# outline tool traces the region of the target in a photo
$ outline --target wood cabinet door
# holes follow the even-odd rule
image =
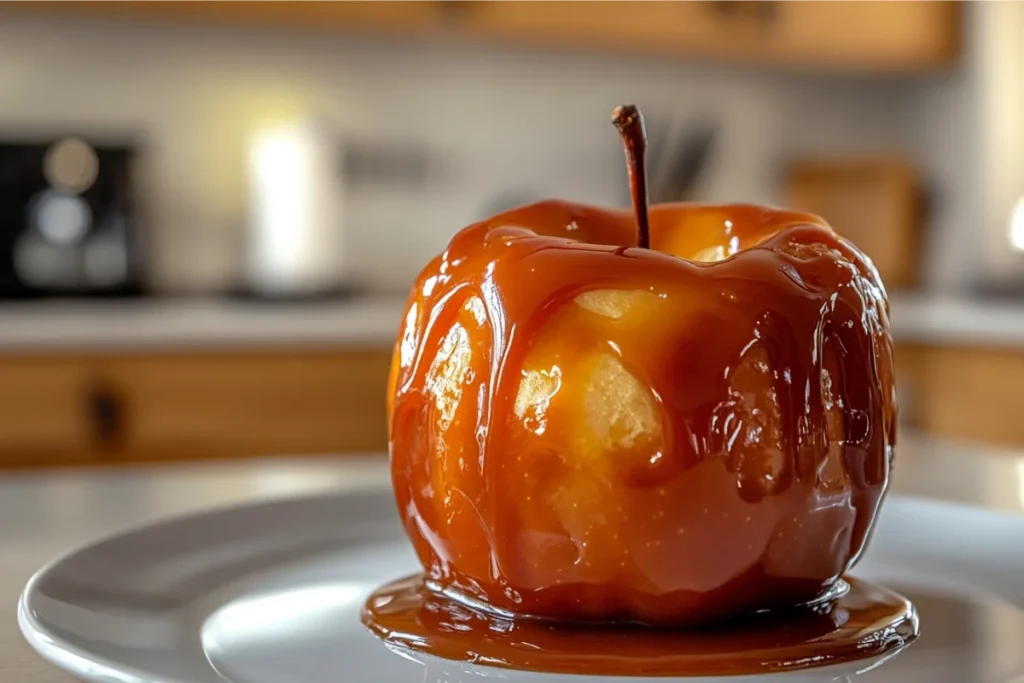
[[[324,454],[351,451],[385,451],[387,447],[385,394],[391,358],[390,348],[322,352],[266,353],[239,352],[63,357],[57,356],[0,358],[0,467],[119,463],[169,459],[180,460],[267,455]]]
[[[628,48],[643,53],[667,53],[724,56],[753,52],[752,46],[745,44],[743,39],[756,39],[757,33],[753,25],[731,9],[732,3],[714,2],[651,2],[647,1],[569,2],[555,0],[548,2],[477,2],[462,11],[465,31],[472,35],[499,37],[521,43],[561,46],[582,46],[597,50]]]
[[[133,0],[66,1],[38,2],[33,0],[2,3],[0,12],[8,11],[170,21],[180,21],[227,26],[278,28],[285,27],[332,31],[358,32],[365,29],[374,29],[387,33],[396,33],[427,30],[437,23],[437,6],[431,2],[380,1],[370,2],[334,2],[291,0],[249,1],[195,0],[172,2],[157,2]]]
[[[463,0],[348,2],[307,2],[303,1],[231,2],[207,0],[188,2],[125,2],[7,2],[0,6],[0,12],[13,11],[123,17],[266,28],[287,27],[343,33],[404,36],[419,35],[441,40],[506,43],[551,48],[584,48],[593,52],[677,55],[722,60],[859,71],[912,71],[946,65],[955,59],[959,48],[959,2],[900,0],[891,2],[750,0],[573,2],[560,0],[537,2],[504,2],[489,0]]]
[[[671,53],[734,61],[779,64],[809,68],[835,68],[855,71],[920,70],[942,65],[954,60],[958,51],[959,9],[956,2],[920,1],[870,2],[714,1],[699,2],[473,2],[462,12],[466,32],[550,45],[582,45],[603,49],[618,47],[643,52]]]
[[[279,354],[189,354],[119,359],[108,364],[104,372],[122,399],[126,410],[124,434],[115,446],[121,457],[132,459],[183,459],[261,455],[320,454],[348,451],[387,450],[385,394],[391,350],[355,350],[342,352]]]
[[[1020,388],[1024,383],[1024,352],[1012,347],[998,347],[897,343],[895,355],[901,419],[923,433],[936,437],[1020,447],[1024,444],[1024,422],[1021,418]]]
[[[74,360],[28,357],[0,358],[0,466],[13,466],[58,463],[67,464],[84,460],[94,435],[90,413],[90,377],[87,366]]]
[[[852,67],[866,71],[909,71],[934,67],[950,63],[956,58],[959,48],[960,22],[960,8],[957,2],[916,1],[866,2],[849,1],[841,2],[814,0],[806,2],[768,3],[776,6],[775,15],[766,30],[771,43],[766,47],[775,61],[830,67]]]

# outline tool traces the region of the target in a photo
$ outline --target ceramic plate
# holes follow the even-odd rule
[[[30,643],[49,661],[84,681],[167,683],[461,683],[488,678],[522,681],[582,681],[581,677],[542,675],[478,667],[429,658],[412,659],[394,654],[362,627],[357,616],[366,594],[382,582],[417,570],[417,562],[400,529],[388,491],[294,499],[221,510],[175,519],[103,540],[63,556],[41,570],[27,585],[19,605],[20,626]],[[767,677],[774,683],[789,680],[811,681],[997,683],[1024,681],[1024,518],[918,499],[891,497],[884,508],[872,545],[854,575],[882,581],[912,597],[920,613],[921,637],[904,652],[868,671],[823,669]],[[627,679],[600,678],[602,683]]]

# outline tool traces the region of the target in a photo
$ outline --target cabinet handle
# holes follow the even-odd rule
[[[764,26],[769,27],[777,23],[778,19],[780,1],[774,0],[761,0],[754,3],[757,18]]]
[[[443,25],[450,26],[458,25],[465,21],[466,19],[475,8],[477,3],[471,0],[438,0],[434,3],[438,10],[438,15]]]
[[[122,401],[111,388],[103,385],[96,385],[90,389],[87,398],[87,410],[95,438],[100,441],[105,442],[115,441],[120,436],[124,422]]]
[[[733,20],[743,17],[754,20],[764,26],[770,26],[777,21],[780,2],[776,0],[712,0],[709,4],[718,17],[722,20]]]
[[[723,20],[737,16],[738,12],[741,10],[744,3],[740,0],[712,0],[708,4],[718,17]]]

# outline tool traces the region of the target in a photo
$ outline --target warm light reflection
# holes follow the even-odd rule
[[[1024,509],[1024,460],[1017,461],[1018,492],[1019,500],[1022,509]]]
[[[250,256],[255,267],[272,282],[288,278],[316,256],[307,252],[316,241],[309,239],[310,233],[316,230],[313,191],[313,174],[314,140],[302,127],[295,125],[268,130],[256,135],[250,145],[249,158],[250,198],[253,203],[249,219],[252,223],[254,239]]]
[[[1010,242],[1013,248],[1019,251],[1024,251],[1024,197],[1021,197],[1015,204],[1010,216],[1008,232]]]
[[[330,583],[277,592],[256,595],[239,600],[218,611],[208,622],[206,629],[210,638],[220,634],[237,634],[253,630],[257,624],[266,624],[267,628],[282,632],[288,632],[288,624],[307,620],[312,613],[322,614],[332,609],[350,606],[360,601],[366,589],[358,584],[346,583]]]

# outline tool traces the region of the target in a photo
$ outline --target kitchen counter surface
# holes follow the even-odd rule
[[[284,303],[218,299],[170,299],[18,302],[0,304],[0,351],[97,350],[131,351],[135,349],[233,346],[390,346],[394,343],[405,302],[403,298],[366,296],[332,302]]]
[[[14,612],[20,591],[33,572],[56,555],[98,537],[159,518],[205,508],[331,490],[339,491],[388,486],[387,459],[379,455],[295,459],[287,458],[213,464],[70,470],[0,476],[0,588],[0,667],[0,683],[71,683],[72,679],[41,660],[20,636]],[[898,449],[893,488],[895,493],[977,504],[1017,514],[1024,514],[1024,451],[991,451],[905,435]]]
[[[893,294],[890,299],[892,334],[897,341],[928,344],[1007,347],[1024,346],[1024,297],[1019,301],[919,294]]]
[[[59,301],[0,303],[0,352],[65,350],[129,351],[135,349],[231,346],[392,346],[406,300],[397,296],[367,296],[334,302],[289,304],[221,299],[193,299],[117,301]],[[891,299],[893,333],[898,342],[1002,346],[1024,345],[1024,302],[977,300],[915,294],[894,294]]]

